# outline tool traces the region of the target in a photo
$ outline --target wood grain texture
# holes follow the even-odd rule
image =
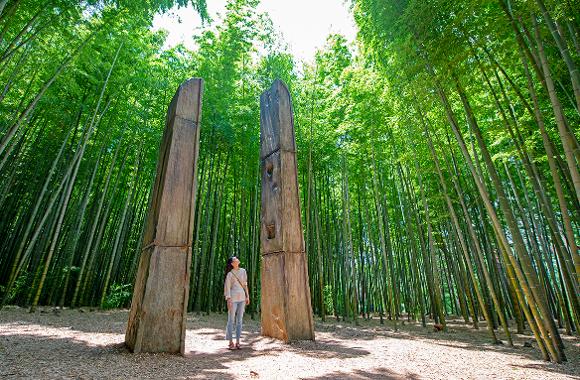
[[[177,91],[169,107],[157,165],[157,173],[147,219],[142,251],[135,283],[125,342],[133,352],[156,352],[183,353],[185,338],[185,322],[189,289],[191,250],[197,181],[197,162],[199,151],[199,123],[201,115],[201,102],[203,87],[203,79],[193,78],[183,83]]]
[[[300,213],[293,115],[290,93],[284,83],[277,79],[268,91],[263,93],[260,100],[261,114],[261,159],[262,169],[261,250],[262,257],[261,270],[261,312],[262,334],[286,341],[303,340],[314,340],[314,334],[307,265]]]

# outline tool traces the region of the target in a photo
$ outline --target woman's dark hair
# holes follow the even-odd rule
[[[237,257],[233,256],[227,260],[226,267],[224,275],[224,282],[226,278],[228,273],[233,269],[232,261]]]

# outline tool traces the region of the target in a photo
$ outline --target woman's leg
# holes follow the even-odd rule
[[[228,318],[226,330],[226,339],[230,341],[230,345],[231,344],[233,343],[232,339],[232,335],[235,321],[235,316],[236,310],[235,303],[231,305],[233,306],[228,310]]]
[[[245,309],[245,301],[242,301],[235,303],[236,315],[235,321],[236,325],[236,341],[238,345],[241,337],[242,325],[243,317]]]

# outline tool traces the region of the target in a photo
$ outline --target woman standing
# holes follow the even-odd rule
[[[242,323],[245,305],[249,305],[250,302],[247,284],[247,275],[245,269],[239,267],[241,261],[234,256],[228,259],[224,278],[224,295],[227,301],[228,315],[228,319],[226,331],[226,337],[229,341],[229,350],[240,349],[240,339],[242,327]],[[236,344],[234,345],[232,337],[233,334],[234,322],[236,330]]]

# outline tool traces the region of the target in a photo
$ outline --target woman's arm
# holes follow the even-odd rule
[[[231,292],[231,280],[230,282],[231,277],[231,273],[228,273],[224,282],[224,295],[226,299],[228,312],[232,307]]]
[[[230,282],[231,275],[232,274],[228,273],[224,282],[224,295],[226,299],[227,300],[231,298],[231,280]]]
[[[247,283],[247,273],[244,268],[244,288],[246,293],[246,298],[245,302],[247,306],[248,305],[250,304],[250,298],[249,296],[250,294]]]

